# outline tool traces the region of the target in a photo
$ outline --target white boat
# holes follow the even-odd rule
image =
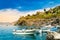
[[[34,34],[35,30],[36,29],[24,29],[26,30],[22,29],[24,30],[13,30],[13,34]]]

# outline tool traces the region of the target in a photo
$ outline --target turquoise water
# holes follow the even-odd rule
[[[46,33],[43,33],[43,35],[39,34],[40,35],[14,35],[12,30],[15,29],[20,29],[19,26],[14,26],[8,25],[10,26],[4,26],[0,25],[0,40],[46,40]]]

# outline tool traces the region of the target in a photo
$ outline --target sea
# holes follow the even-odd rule
[[[21,30],[21,27],[25,28],[23,27],[25,26],[21,26],[22,27],[19,26],[7,25],[0,25],[0,40],[46,40],[46,35],[48,34],[44,33],[43,34],[42,36],[41,34],[35,35],[23,35],[13,34],[13,29],[19,30],[20,28]]]

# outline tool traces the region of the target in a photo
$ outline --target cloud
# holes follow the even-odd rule
[[[37,9],[39,10],[35,10],[24,12],[25,13],[24,17],[25,16],[28,14],[33,15],[31,14],[36,14],[36,12],[40,12],[38,11],[43,12],[44,12],[44,9]],[[47,11],[51,8],[46,8],[46,12]]]
[[[47,11],[51,8],[46,8],[46,12]]]
[[[26,15],[28,14],[33,15],[31,14],[36,14],[37,11],[44,12],[44,10],[43,9],[40,9],[36,10],[28,11],[27,10]]]
[[[22,13],[15,9],[2,9],[4,10],[0,10],[0,22],[12,22],[18,20],[19,17],[23,15],[24,14],[19,14]]]
[[[60,4],[58,4],[52,7],[53,8],[54,8],[60,5]]]
[[[38,11],[44,12],[43,9],[34,10],[28,11],[20,11],[16,9],[4,9],[0,10],[0,22],[12,22],[16,21],[22,16],[26,16],[28,14],[32,15],[33,14],[34,14]]]

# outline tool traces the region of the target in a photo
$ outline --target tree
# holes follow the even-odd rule
[[[45,8],[44,11],[47,15],[48,14],[48,10],[47,12]]]
[[[36,15],[39,15],[40,13],[41,12],[37,12]]]
[[[30,14],[26,15],[29,16],[30,16]]]
[[[46,12],[46,9],[44,9],[44,12]]]

